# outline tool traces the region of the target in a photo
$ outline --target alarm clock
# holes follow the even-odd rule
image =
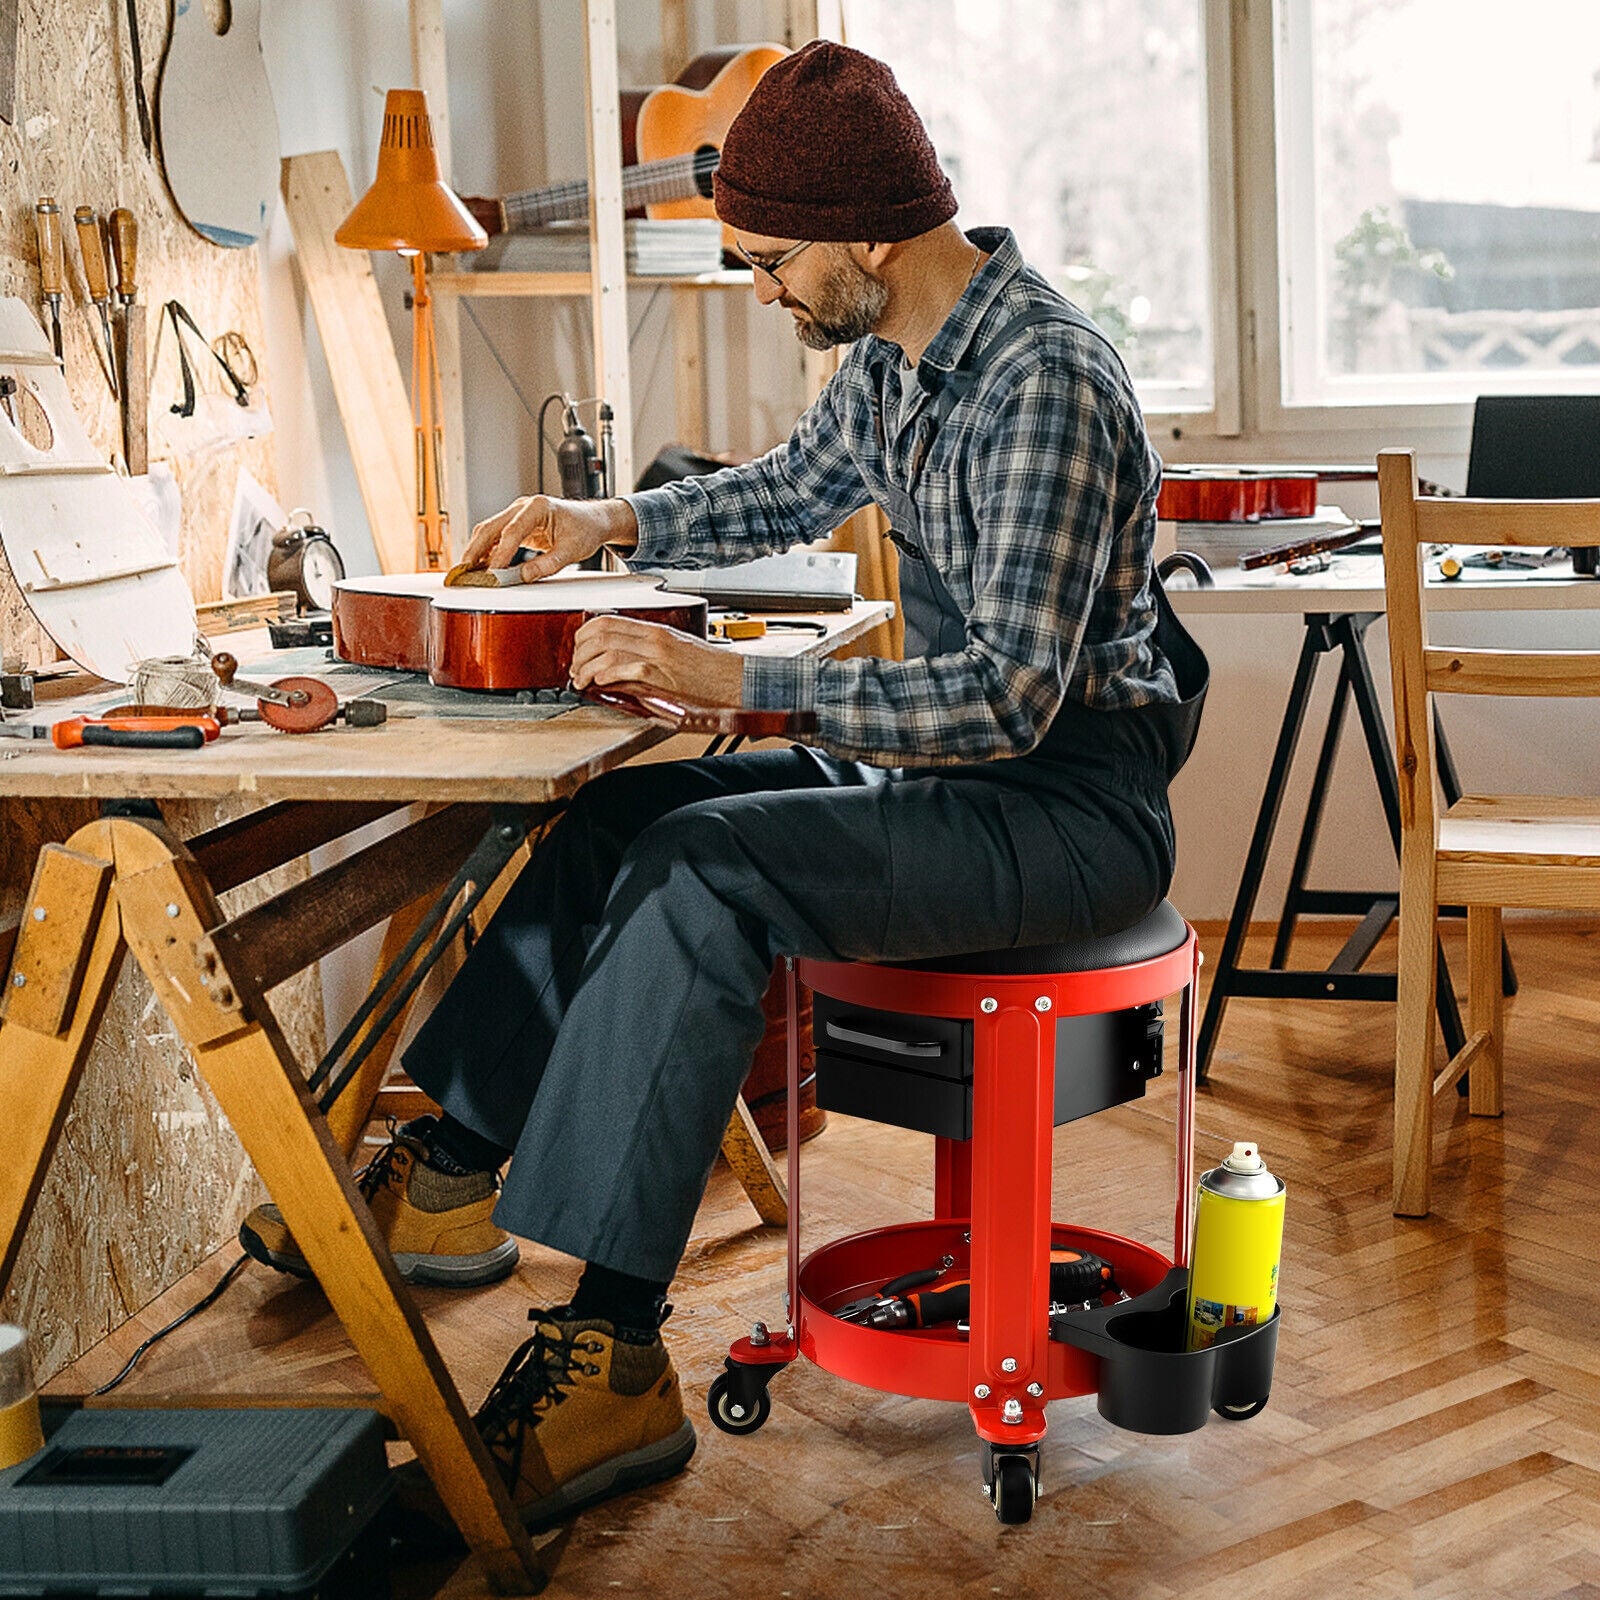
[[[326,531],[309,521],[309,512],[295,511],[286,527],[274,534],[267,569],[270,590],[293,592],[300,612],[330,610],[334,585],[346,575],[342,559]]]

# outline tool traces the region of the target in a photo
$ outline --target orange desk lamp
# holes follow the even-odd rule
[[[412,402],[415,428],[417,516],[425,570],[444,571],[451,563],[447,512],[443,508],[443,444],[442,401],[432,309],[426,278],[425,253],[451,253],[484,248],[488,237],[443,179],[433,140],[425,92],[395,88],[388,91],[375,181],[334,234],[337,245],[360,250],[393,250],[411,259],[413,278]]]

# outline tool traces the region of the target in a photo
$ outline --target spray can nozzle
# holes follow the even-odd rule
[[[1230,1171],[1245,1173],[1263,1172],[1265,1165],[1256,1143],[1247,1141],[1237,1141],[1230,1154],[1224,1158],[1222,1165]]]

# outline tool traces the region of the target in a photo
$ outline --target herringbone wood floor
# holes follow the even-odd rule
[[[1389,1006],[1233,1002],[1198,1115],[1203,1165],[1236,1137],[1256,1137],[1289,1187],[1281,1346],[1272,1403],[1257,1420],[1166,1440],[1117,1433],[1083,1400],[1054,1404],[1044,1452],[1044,1492],[1031,1525],[1001,1530],[979,1490],[979,1451],[963,1408],[860,1391],[802,1362],[774,1381],[772,1419],[759,1435],[732,1440],[704,1422],[703,1395],[731,1340],[758,1318],[781,1320],[782,1236],[761,1229],[726,1172],[715,1175],[679,1280],[669,1336],[700,1425],[700,1450],[683,1478],[585,1514],[549,1547],[553,1596],[1104,1596],[1124,1600],[1242,1596],[1600,1598],[1600,1229],[1595,1222],[1600,1186],[1600,925],[1528,920],[1510,925],[1523,991],[1510,1005],[1505,1119],[1472,1121],[1453,1093],[1441,1100],[1434,1217],[1401,1223],[1389,1214]],[[154,1350],[128,1387],[158,1391],[371,1389],[316,1292],[252,1266],[220,1304]],[[1172,1088],[1170,1075],[1142,1102],[1058,1131],[1055,1215],[1170,1245]],[[932,1200],[929,1143],[917,1136],[838,1118],[805,1152],[807,1238],[923,1215]],[[573,1264],[528,1245],[517,1278],[485,1292],[423,1295],[431,1323],[472,1405],[523,1332],[525,1306],[565,1297]],[[233,1257],[225,1252],[62,1375],[60,1388],[102,1383],[146,1334],[195,1299]],[[470,1568],[401,1577],[407,1592],[485,1593]],[[1314,930],[1296,947],[1298,965],[1329,957],[1336,938]]]

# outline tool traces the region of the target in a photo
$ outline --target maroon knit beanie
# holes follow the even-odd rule
[[[724,224],[774,238],[817,241],[890,242],[908,239],[937,227],[955,214],[958,204],[922,122],[886,64],[863,53],[832,41],[814,41],[766,71],[726,135],[714,184],[715,210]]]

